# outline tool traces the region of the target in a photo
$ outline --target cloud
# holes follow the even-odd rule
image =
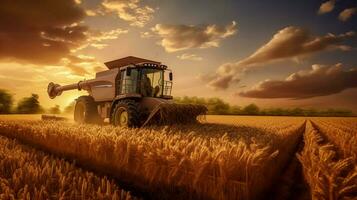
[[[211,80],[208,84],[208,86],[215,90],[223,89],[227,89],[230,85],[233,81],[233,83],[237,83],[240,82],[240,79],[237,77],[233,75],[225,75],[221,76],[218,76]]]
[[[208,87],[213,89],[215,90],[219,90],[223,89],[224,90],[229,88],[231,84],[237,83],[241,81],[240,80],[241,73],[236,71],[234,68],[235,68],[235,64],[233,63],[225,63],[215,72],[217,73],[211,74],[199,75],[198,77],[201,81],[205,82]]]
[[[335,2],[337,1],[333,0],[328,0],[330,1],[327,1],[321,4],[320,8],[319,6],[318,14],[323,14],[331,12],[334,8],[335,6]]]
[[[74,74],[83,76],[92,72],[91,68],[96,65],[101,65],[93,58],[89,59],[82,55],[81,56],[79,51],[90,46],[97,48],[103,48],[106,46],[105,41],[116,39],[119,35],[127,33],[129,31],[120,28],[107,31],[94,31],[85,26],[81,25],[81,21],[85,18],[85,13],[83,9],[79,7],[80,1],[68,0],[59,1],[45,0],[38,3],[23,1],[10,1],[6,0],[1,2],[0,11],[0,62],[18,62],[24,64],[32,64],[43,67],[50,66],[65,67],[71,70]]]
[[[91,31],[88,35],[86,42],[80,47],[76,50],[80,50],[89,47],[93,47],[98,49],[102,49],[109,45],[105,44],[105,41],[110,40],[114,40],[118,38],[120,36],[118,35],[127,34],[129,30],[118,28],[116,29],[115,29],[107,31]]]
[[[89,38],[89,41],[92,42],[96,41],[97,42],[101,42],[105,40],[110,40],[117,39],[119,35],[128,33],[128,30],[123,29],[119,28],[111,30],[93,33]]]
[[[65,66],[70,69],[71,69],[72,73],[79,76],[87,75],[88,74],[89,76],[89,72],[84,68],[75,64],[69,64]]]
[[[352,7],[354,8],[347,8],[345,9],[341,12],[340,13],[338,17],[339,20],[344,22],[350,19],[357,11],[357,7]],[[321,4],[320,8],[319,9],[318,14],[323,14],[327,13],[332,12],[335,6],[336,0],[330,0]]]
[[[0,60],[11,60],[15,59],[33,63],[48,64],[56,62],[65,56],[69,54],[71,49],[80,45],[86,38],[87,27],[79,24],[85,15],[83,10],[72,0],[54,1],[50,0],[36,1],[14,1],[6,0],[1,2],[0,11]]]
[[[114,30],[104,31],[92,31],[88,32],[86,41],[82,45],[77,48],[71,50],[72,54],[66,56],[66,57],[62,58],[59,64],[68,68],[72,71],[74,75],[80,76],[89,75],[93,75],[93,73],[98,71],[97,69],[104,67],[103,63],[99,63],[94,57],[86,55],[79,54],[80,50],[82,50],[86,48],[91,47],[98,49],[102,49],[108,46],[106,43],[107,40],[111,40],[118,39],[119,35],[128,33],[128,30],[123,29],[119,28]]]
[[[140,35],[141,38],[153,38],[154,36],[152,32],[151,32],[145,31],[147,32],[141,32]]]
[[[57,65],[58,67],[63,66],[64,66],[70,69],[73,75],[79,76],[83,76],[88,75],[93,76],[95,72],[98,72],[100,68],[102,72],[106,68],[103,63],[98,62],[95,57],[80,54],[78,55],[72,55],[62,59],[59,65]]]
[[[92,69],[96,72],[98,72],[107,70],[107,68],[103,66],[96,66]]]
[[[185,53],[176,57],[182,60],[188,60],[195,61],[199,61],[203,60],[203,58],[194,54],[189,54]]]
[[[340,18],[338,19],[344,22],[350,19],[353,15],[357,13],[357,7],[353,7],[355,8],[349,8],[344,10],[340,13],[338,18]]]
[[[90,74],[86,68],[80,66],[81,63],[86,63],[90,62],[90,63],[95,61],[94,57],[93,59],[82,58],[79,56],[74,56],[72,55],[65,58],[62,58],[59,64],[54,66],[64,66],[71,70],[72,73],[79,76],[88,75]]]
[[[234,20],[232,23],[226,26],[221,26],[213,24],[211,25],[203,25],[199,26],[189,25],[172,25],[158,24],[151,30],[157,35],[162,38],[160,45],[164,47],[167,52],[173,52],[187,49],[196,48],[201,48],[218,47],[221,41],[221,40],[233,35],[237,32],[236,22]]]
[[[142,5],[141,1],[139,0],[104,0],[102,3],[103,8],[105,13],[114,13],[121,19],[129,22],[131,26],[133,26],[142,27],[152,19],[155,12],[156,11],[152,8],[146,5]],[[94,14],[92,13],[87,13],[90,14]]]
[[[334,94],[339,93],[347,89],[357,87],[357,69],[353,68],[349,70],[343,70],[341,63],[332,66],[314,65],[313,64],[310,70],[296,72],[287,77],[285,80],[267,80],[262,82],[255,86],[250,90],[237,94],[242,97],[263,98],[289,98],[296,99],[309,98]]]
[[[216,72],[209,77],[214,77],[208,85],[216,89],[227,89],[234,80],[239,80],[241,75],[252,67],[275,61],[280,61],[286,59],[296,60],[301,56],[307,55],[321,51],[332,50],[338,50],[347,51],[351,49],[351,46],[339,44],[346,39],[355,35],[353,31],[342,34],[336,35],[330,33],[323,36],[313,36],[307,31],[303,29],[291,26],[278,31],[269,42],[265,44],[248,57],[234,63],[226,63],[219,66]],[[222,82],[224,79],[224,84],[214,84],[217,82]]]
[[[349,46],[339,44],[346,39],[355,35],[355,32],[349,32],[342,34],[337,35],[330,33],[323,36],[315,36],[311,35],[308,31],[294,26],[290,26],[285,28],[284,28],[275,34],[271,40],[258,49],[258,50],[248,57],[236,63],[241,66],[251,66],[269,62],[274,61],[285,59],[289,59],[326,50],[349,50]]]
[[[97,12],[94,10],[87,9],[85,12],[87,16],[94,17],[92,16],[97,16]]]

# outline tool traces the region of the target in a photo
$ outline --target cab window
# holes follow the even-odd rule
[[[137,92],[138,77],[139,73],[138,69],[131,69],[131,72],[129,76],[126,72],[126,70],[122,70],[121,73],[121,94],[133,93],[137,93],[138,91]]]
[[[142,69],[141,84],[140,89],[141,87],[141,92],[143,96],[158,97],[162,95],[163,83],[163,70],[155,69]]]

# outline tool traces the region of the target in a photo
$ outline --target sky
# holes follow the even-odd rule
[[[81,80],[94,78],[95,73],[106,69],[103,63],[128,56],[135,56],[162,62],[170,67],[174,72],[173,96],[219,97],[233,105],[244,106],[250,103],[254,103],[262,107],[300,107],[324,109],[331,108],[341,108],[357,111],[357,32],[357,0],[277,0],[273,1],[243,0],[113,0],[3,0],[0,6],[0,88],[8,90],[18,100],[33,93],[39,94],[41,104],[47,108],[58,104],[63,108],[79,96],[86,95],[86,91],[69,91],[54,99],[47,97],[47,86],[50,81],[63,85],[77,82]]]

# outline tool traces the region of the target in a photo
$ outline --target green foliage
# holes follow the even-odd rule
[[[29,97],[26,97],[22,99],[18,102],[17,109],[17,113],[22,114],[34,114],[43,112],[43,110],[41,107],[38,98],[39,100],[39,96],[37,94],[33,94]]]
[[[61,113],[60,106],[59,105],[55,105],[55,106],[49,109],[49,113],[54,114],[60,114]]]
[[[1,89],[0,90],[0,114],[8,114],[12,111],[11,110],[13,103],[13,96],[5,90]]]
[[[174,99],[177,103],[189,104],[193,104],[206,105],[206,106],[208,110],[208,114],[230,114],[230,105],[222,100],[218,98],[207,98],[209,99],[194,97],[188,97],[186,96],[182,98],[179,97]]]
[[[243,112],[244,114],[251,115],[256,115],[260,114],[259,112],[260,110],[258,106],[254,104],[251,104],[247,105],[245,108],[244,106]]]
[[[260,109],[256,104],[250,104],[242,108],[238,106],[232,106],[225,102],[219,98],[210,98],[190,97],[184,96],[186,97],[178,97],[173,100],[178,103],[191,104],[196,104],[205,105],[208,110],[208,114],[223,115],[255,115],[278,116],[341,116],[339,117],[346,116],[355,116],[351,111],[347,110],[332,109],[324,110],[309,109],[295,108],[292,109],[280,108]]]
[[[216,114],[230,114],[230,105],[222,100],[218,98],[209,98],[207,101],[207,106],[209,113]]]

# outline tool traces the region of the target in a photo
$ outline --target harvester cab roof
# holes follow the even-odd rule
[[[175,104],[172,100],[171,92],[172,88],[172,71],[168,70],[166,65],[162,65],[161,62],[130,56],[105,63],[108,70],[97,73],[95,79],[80,81],[78,83],[61,86],[51,82],[48,86],[48,92],[50,99],[60,95],[63,91],[76,89],[80,90],[82,89],[88,91],[89,95],[80,97],[76,100],[74,119],[78,122],[85,122],[102,121],[106,118],[109,118],[111,123],[115,125],[134,127],[145,125],[153,121],[166,124],[170,123],[187,122],[196,121],[197,116],[206,113],[207,109],[203,106]]]
[[[148,67],[152,67],[162,69],[167,69],[167,66],[165,65],[161,65],[161,62],[145,59],[132,56],[128,56],[120,59],[118,59],[104,63],[107,67],[108,69],[119,68],[121,69],[130,66],[135,66]]]

